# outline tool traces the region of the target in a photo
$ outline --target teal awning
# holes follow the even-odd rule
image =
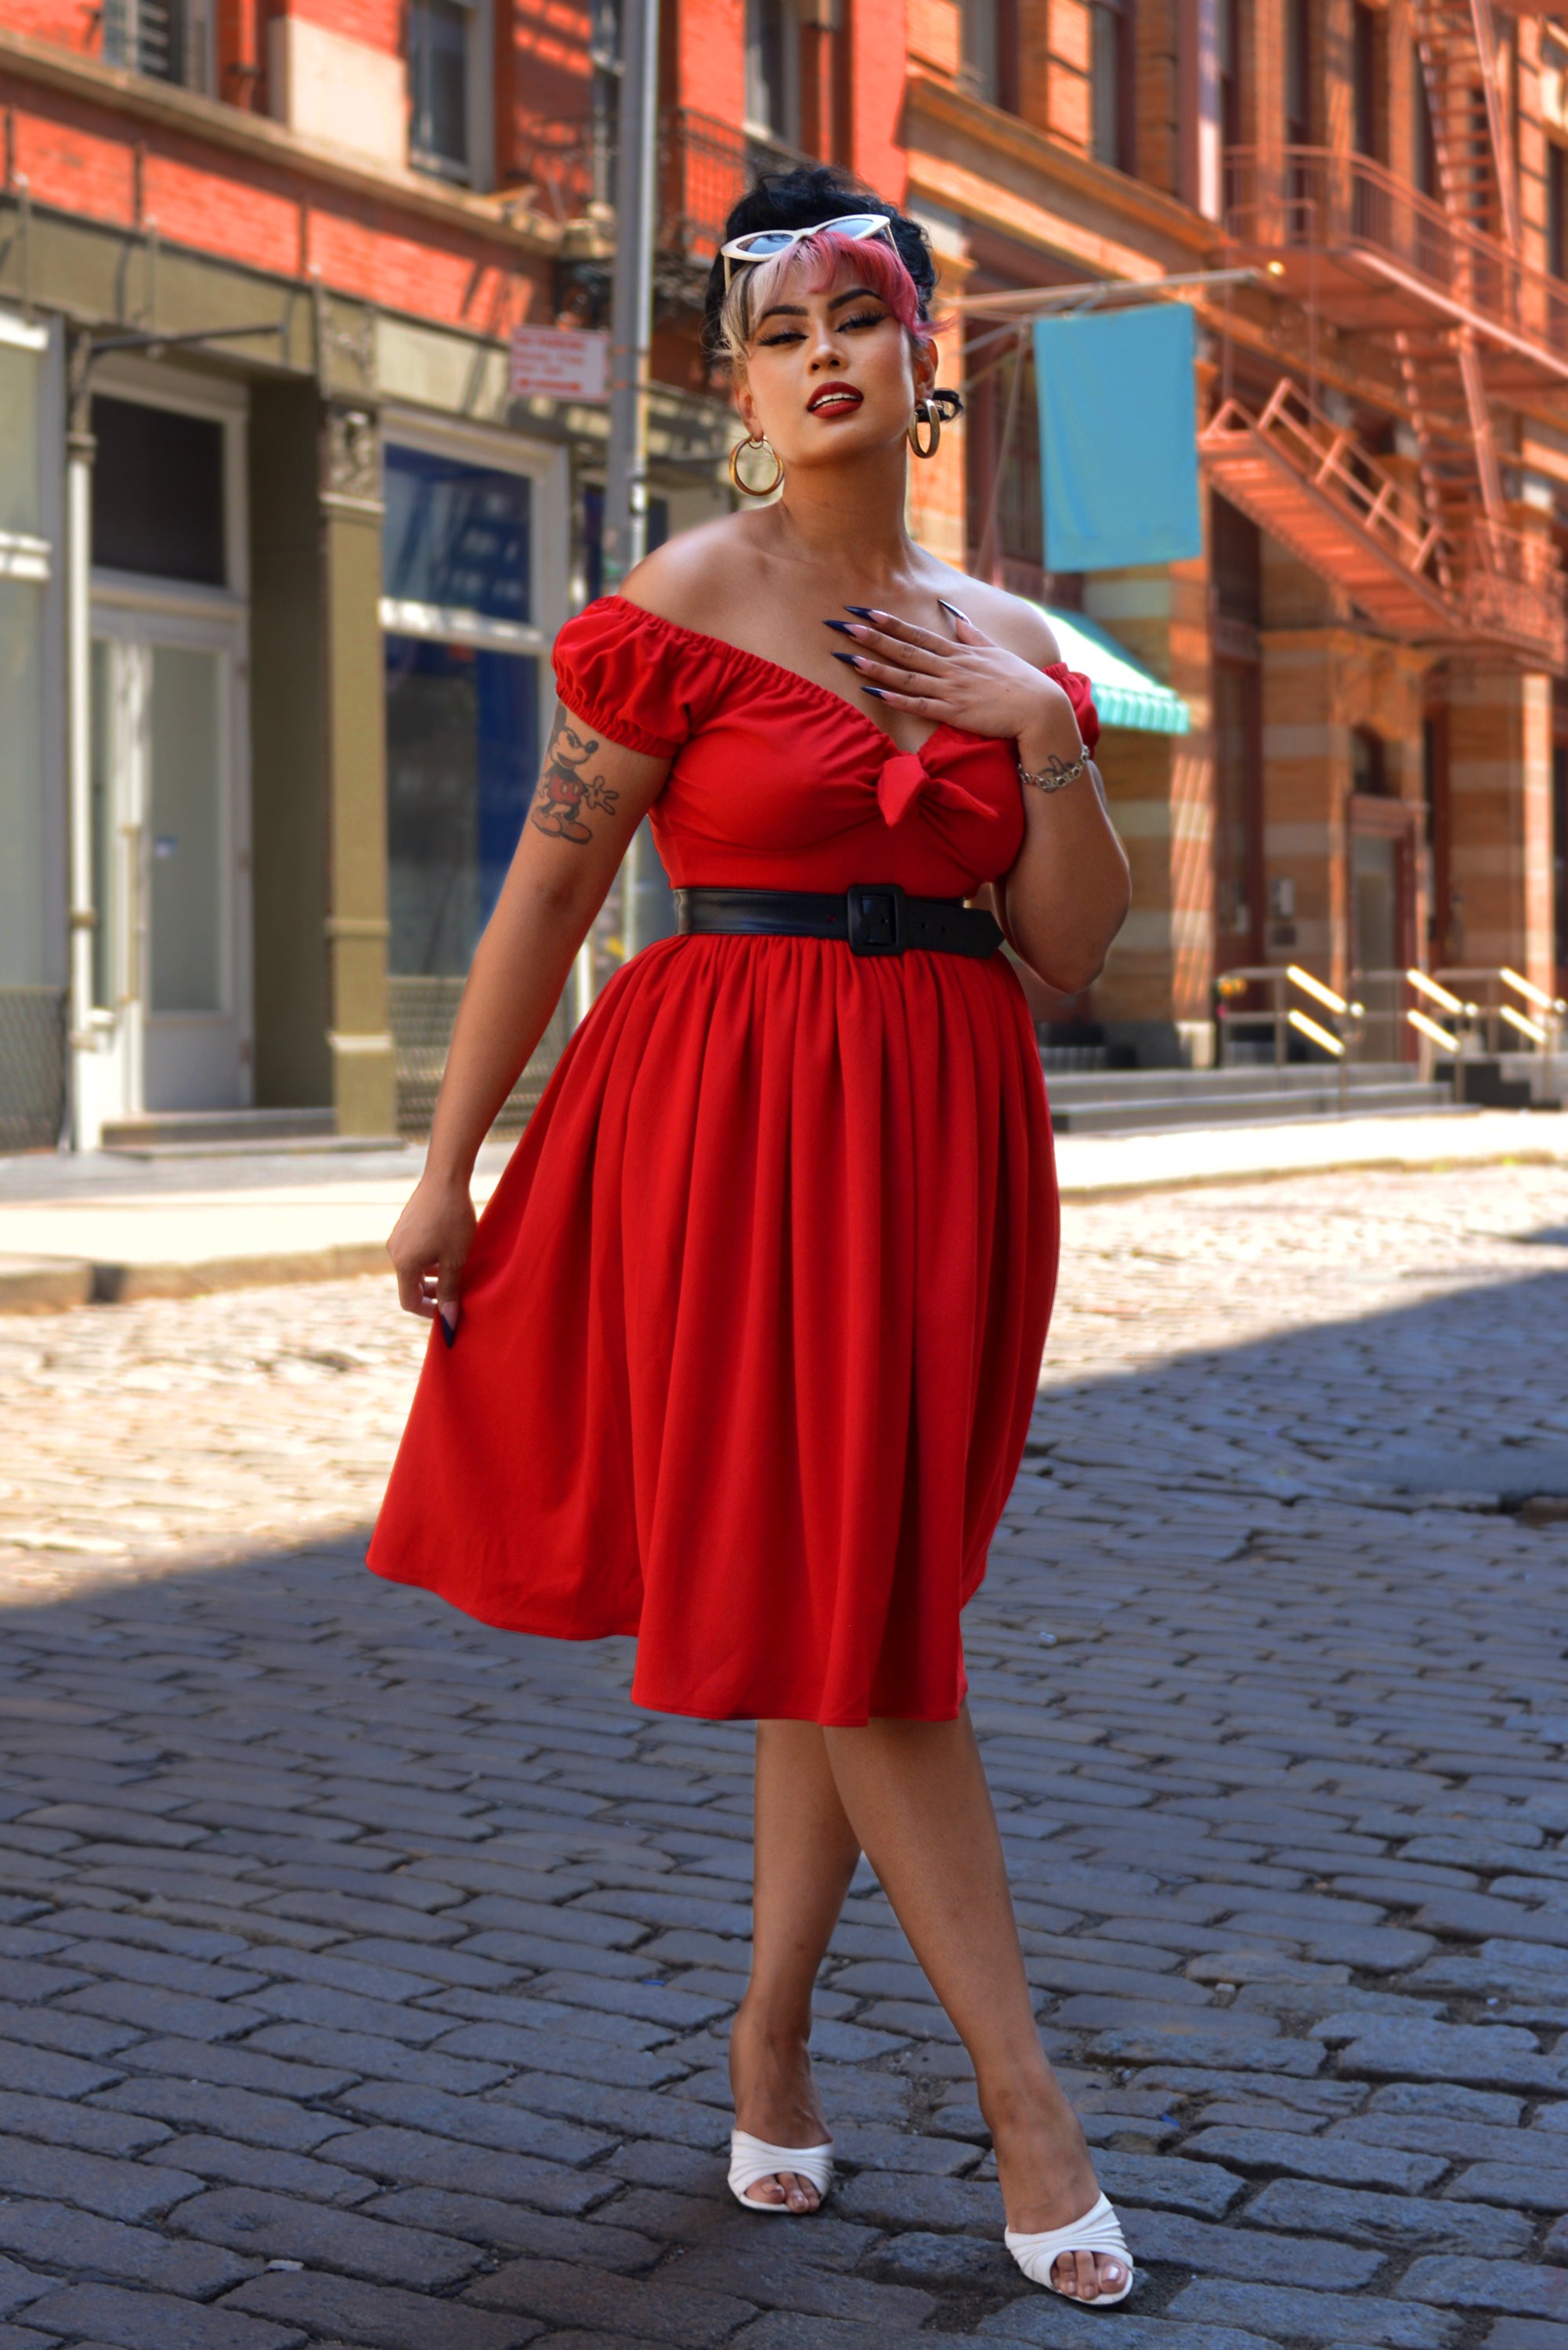
[[[1081,612],[1068,612],[1036,605],[1050,623],[1067,667],[1089,676],[1101,724],[1171,734],[1186,733],[1191,727],[1190,711],[1184,699],[1137,663],[1099,624]]]

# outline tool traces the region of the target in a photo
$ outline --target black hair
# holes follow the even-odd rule
[[[938,278],[928,239],[919,224],[841,167],[830,164],[801,164],[784,172],[764,173],[730,211],[720,243],[764,228],[806,228],[853,212],[881,213],[891,222],[894,244],[917,289],[921,319],[928,318]],[[723,257],[716,255],[710,273],[705,300],[703,340],[710,358],[718,358],[723,348],[718,324],[725,293]]]

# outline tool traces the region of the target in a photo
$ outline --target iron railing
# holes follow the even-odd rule
[[[61,1141],[67,1117],[67,993],[62,988],[42,985],[0,986],[0,1151],[9,1152],[54,1148]]]
[[[1248,147],[1226,151],[1224,229],[1234,243],[1251,249],[1358,252],[1371,260],[1378,275],[1457,321],[1472,324],[1491,341],[1502,341],[1559,380],[1568,379],[1568,285],[1522,261],[1503,242],[1460,219],[1370,157],[1314,147],[1293,146],[1272,151]]]
[[[729,212],[762,174],[787,169],[807,158],[781,142],[754,135],[696,109],[679,108],[663,110],[659,124],[657,249],[662,255],[709,264],[716,253]],[[616,130],[578,120],[537,123],[527,149],[525,176],[540,188],[550,212],[564,224],[584,218],[591,203],[614,203]]]
[[[460,977],[391,976],[389,980],[389,1013],[395,1050],[398,1131],[415,1139],[428,1135],[457,1011],[466,981]],[[526,1125],[571,1035],[572,1020],[568,999],[563,997],[526,1066],[495,1121],[495,1133],[514,1136]]]

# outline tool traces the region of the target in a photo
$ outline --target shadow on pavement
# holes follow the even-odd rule
[[[864,1866],[825,1973],[815,2050],[844,2169],[826,2213],[774,2228],[723,2197],[724,2033],[747,1967],[750,1731],[634,1713],[627,1642],[580,1649],[500,1636],[362,1573],[356,1544],[304,1548],[221,1568],[88,1574],[68,1600],[9,1608],[0,1711],[0,2350],[72,2343],[200,2350],[511,2350],[511,2345],[747,2344],[751,2350],[887,2350],[915,2336],[1086,2344],[1104,2321],[1027,2288],[1001,2251],[1001,2207],[967,2063]],[[1243,2350],[1280,2343],[1454,2350],[1473,2340],[1537,2350],[1530,2324],[1568,2318],[1556,2215],[1568,2210],[1568,1815],[1564,1529],[1527,1524],[1498,1498],[1568,1491],[1568,1426],[1558,1367],[1568,1281],[1554,1273],[1096,1381],[1051,1383],[965,1643],[1042,2018],[1145,2272],[1125,2350]]]

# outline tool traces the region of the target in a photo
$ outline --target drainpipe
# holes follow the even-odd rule
[[[658,192],[659,0],[624,0],[616,182],[616,248],[611,310],[609,432],[603,539],[605,588],[613,592],[646,551],[648,384],[652,317],[653,261]],[[620,876],[623,944],[627,957],[636,951],[638,883],[642,826],[628,847]],[[591,1006],[594,993],[592,932],[576,961],[575,1000],[579,1021]]]
[[[101,1094],[93,1018],[93,941],[101,914],[94,906],[92,847],[90,619],[91,497],[96,443],[91,429],[90,389],[91,338],[85,332],[74,336],[68,347],[66,530],[66,652],[69,913],[70,1135],[74,1149],[96,1149],[101,1128]]]

